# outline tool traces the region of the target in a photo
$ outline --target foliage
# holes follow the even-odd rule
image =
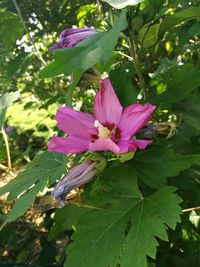
[[[0,196],[8,193],[7,202],[3,196],[0,200],[1,228],[0,236],[2,257],[0,261],[6,261],[10,258],[12,262],[42,264],[50,265],[59,263],[65,266],[130,267],[156,267],[200,266],[199,253],[199,210],[190,208],[199,207],[200,181],[200,150],[199,146],[200,114],[199,104],[200,90],[200,36],[199,25],[200,11],[199,0],[187,0],[101,1],[80,0],[30,1],[8,1],[0,0],[1,41],[0,102],[0,172],[1,178]],[[102,151],[107,160],[107,167],[82,189],[76,192],[64,208],[49,195],[53,187],[67,170],[89,156],[87,153],[74,156],[47,152],[47,142],[54,133],[62,135],[55,126],[54,115],[58,106],[68,105],[85,112],[92,112],[94,96],[99,86],[99,78],[104,72],[108,73],[116,93],[124,107],[136,102],[156,104],[157,108],[151,123],[159,126],[163,130],[153,135],[153,144],[144,150],[137,150],[135,154],[118,156]],[[82,27],[94,27],[99,33],[78,43],[75,47],[57,50],[52,53],[49,49],[65,28],[72,28],[73,24]],[[13,163],[10,169],[9,157]],[[33,249],[33,255],[31,259],[30,253]],[[22,240],[21,247],[18,240]]]
[[[133,261],[136,266],[147,266],[146,259],[147,255],[154,258],[156,253],[156,247],[157,243],[155,236],[167,241],[166,225],[175,229],[176,222],[179,221],[179,216],[181,209],[177,207],[181,199],[173,194],[174,189],[170,187],[164,187],[148,197],[144,197],[139,190],[137,186],[137,179],[133,170],[129,168],[118,167],[112,168],[108,171],[104,173],[102,189],[97,196],[100,205],[97,205],[99,209],[94,209],[87,213],[78,221],[75,234],[71,237],[75,240],[68,249],[69,256],[65,266],[107,266],[105,265],[114,266],[120,262],[122,266],[132,266]],[[171,216],[168,214],[169,209]],[[154,224],[151,223],[153,218]],[[84,233],[88,233],[86,237]],[[132,222],[132,228],[130,225]]]

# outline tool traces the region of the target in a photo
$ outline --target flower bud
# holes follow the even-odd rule
[[[97,162],[96,162],[89,160],[85,160],[84,162],[76,166],[69,171],[68,175],[63,177],[58,183],[55,187],[52,193],[53,196],[61,202],[63,203],[65,202],[65,198],[72,190],[82,186],[89,182],[96,174],[97,173],[96,166]]]
[[[69,48],[73,47],[78,43],[91,36],[96,33],[97,33],[96,30],[88,28],[77,28],[75,29],[66,29],[62,32],[60,36],[59,41],[52,46],[50,48],[51,51],[62,48]]]
[[[158,127],[158,125],[156,124],[150,124],[145,126],[140,130],[139,134],[144,138],[151,139],[157,136],[157,132],[156,131]]]
[[[145,126],[140,130],[139,135],[140,135],[144,138],[150,139],[154,138],[158,136],[163,136],[167,139],[175,135],[178,131],[177,129],[178,125],[173,122],[161,122],[163,123],[154,124],[150,124]]]

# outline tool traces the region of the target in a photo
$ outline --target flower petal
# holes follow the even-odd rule
[[[78,43],[87,38],[97,33],[96,30],[88,28],[78,28],[76,29],[65,29],[61,34],[58,42],[51,47],[50,50],[54,50],[60,48],[70,48],[74,46]]]
[[[61,137],[57,137],[55,136],[49,141],[48,146],[48,151],[51,152],[59,152],[67,154],[72,153],[78,153],[87,151],[89,146],[89,140],[85,140],[72,136],[66,137],[68,138]]]
[[[119,130],[120,128],[121,134],[121,139],[124,140],[128,140],[140,130],[150,119],[152,115],[152,114],[156,108],[157,107],[152,105],[148,103],[144,105],[138,104],[133,104],[124,109],[124,110],[122,114],[121,119],[118,125]]]
[[[92,161],[88,160],[83,161],[81,164],[80,164],[74,167],[69,171],[67,175],[70,178],[68,179],[73,179],[78,176],[82,175],[89,166],[91,165]]]
[[[144,149],[154,141],[150,140],[133,140],[132,143],[132,145],[136,145],[139,149]]]
[[[118,144],[118,145],[120,148],[120,152],[119,152],[120,154],[125,153],[132,151],[133,152],[137,150],[137,148],[141,149],[145,149],[148,145],[152,143],[152,141],[150,140],[133,140],[125,141],[121,140]]]
[[[135,146],[134,148],[133,145],[131,150],[130,145],[130,141],[120,141],[118,144],[118,145],[120,148],[120,152],[119,153],[121,154],[126,153],[130,151],[136,151],[137,147]]]
[[[89,148],[90,151],[100,151],[105,150],[103,151],[107,150],[112,151],[114,153],[119,153],[119,146],[114,143],[110,138],[98,138],[94,143],[90,143]]]
[[[90,139],[92,134],[93,135],[98,135],[98,131],[94,126],[94,124],[95,120],[93,116],[87,113],[77,111],[71,108],[66,106],[67,107],[61,107],[59,108],[55,117],[58,123],[58,127],[70,135],[83,139]]]
[[[117,97],[110,81],[108,77],[102,81],[99,92],[96,94],[94,102],[94,113],[95,117],[100,123],[105,125],[109,124],[109,125],[113,124],[116,125],[119,123],[123,108],[122,107]]]

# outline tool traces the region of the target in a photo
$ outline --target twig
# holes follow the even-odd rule
[[[131,57],[120,51],[118,53],[123,56],[127,58],[132,61],[133,60],[132,57]]]
[[[129,48],[132,59],[132,61],[134,65],[136,72],[138,76],[140,86],[143,93],[144,99],[145,101],[146,99],[146,87],[144,78],[142,72],[140,62],[137,55],[136,50],[136,46],[134,41],[133,38],[131,38],[129,39],[129,43],[130,47]]]
[[[46,65],[46,64],[40,53],[35,44],[33,39],[30,34],[28,29],[23,18],[19,7],[16,0],[13,0],[13,2],[17,11],[18,15],[23,26],[32,44],[37,55],[37,56],[44,66]]]
[[[200,210],[200,206],[195,207],[182,210],[182,212],[188,212],[193,211]]]
[[[1,132],[5,143],[7,156],[8,162],[8,169],[11,170],[12,168],[11,160],[9,146],[7,135],[4,129],[2,129]]]
[[[2,165],[4,164],[0,164],[0,169],[5,170],[9,169],[7,168],[9,167]]]

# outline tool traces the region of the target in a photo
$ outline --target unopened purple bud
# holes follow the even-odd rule
[[[94,177],[97,172],[96,168],[95,167],[97,163],[98,162],[90,161],[92,160],[87,160],[82,163],[76,166],[69,171],[68,175],[63,177],[58,183],[55,187],[52,193],[53,196],[61,202],[63,203],[65,202],[65,198],[70,191],[77,188],[82,186],[88,182]]]
[[[93,29],[87,28],[77,28],[75,29],[66,29],[62,32],[60,36],[59,41],[52,46],[50,48],[51,51],[62,48],[70,48],[74,46],[78,43],[87,38],[95,34],[97,31]]]
[[[157,136],[157,132],[156,131],[158,127],[158,125],[156,124],[150,124],[145,126],[140,130],[139,134],[144,138],[151,139]]]

